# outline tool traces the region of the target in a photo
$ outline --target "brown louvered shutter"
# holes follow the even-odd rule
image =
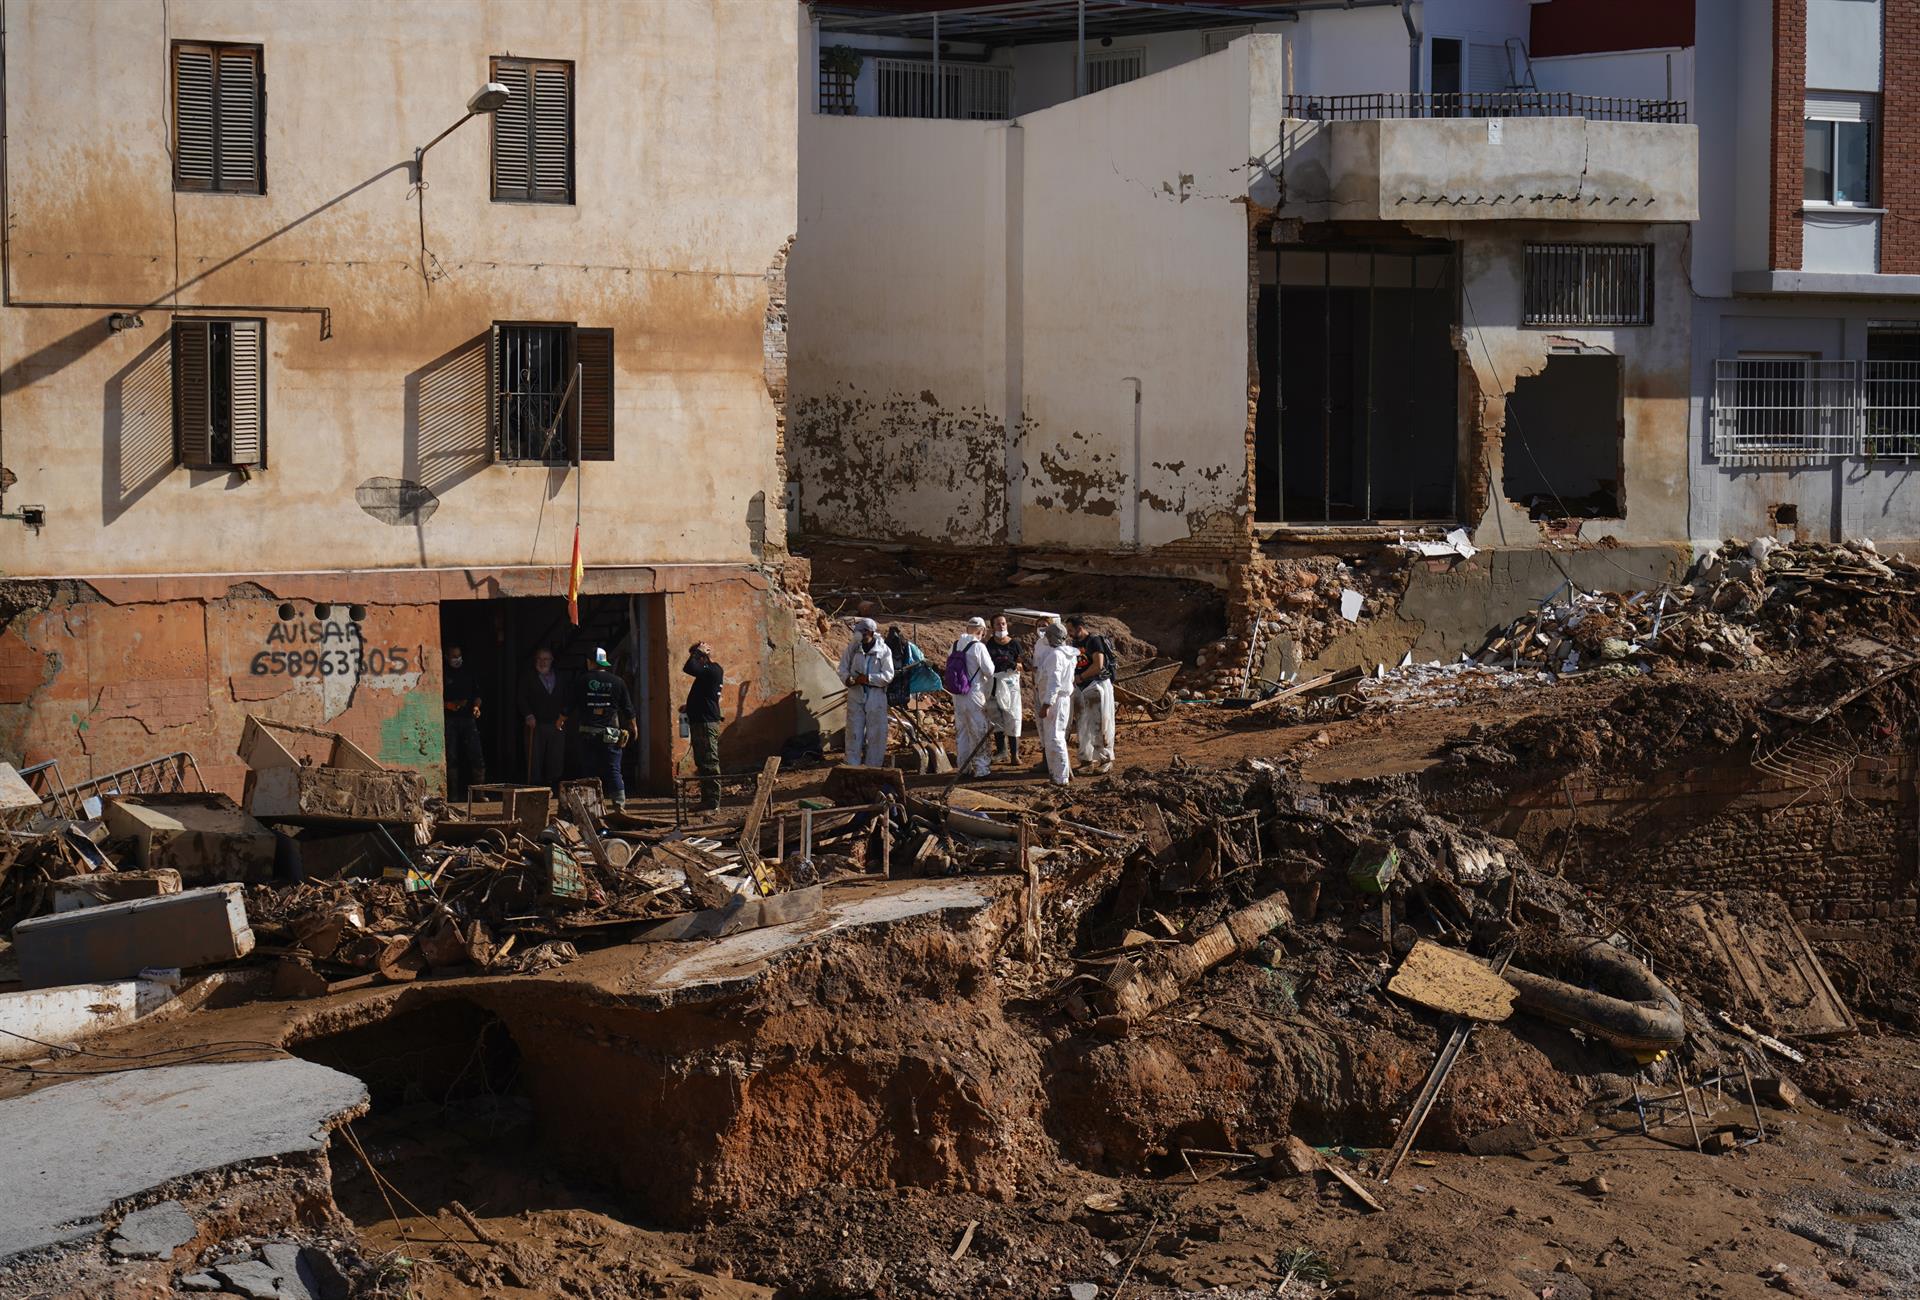
[[[209,321],[176,319],[172,330],[174,373],[174,407],[179,461],[183,466],[204,468],[211,466],[211,434],[209,388],[210,358]]]
[[[263,352],[262,324],[258,321],[233,321],[231,325],[231,448],[228,463],[239,466],[256,466],[262,464],[264,443]]]
[[[531,78],[528,66],[522,62],[495,59],[493,65],[493,79],[507,86],[510,92],[509,99],[495,112],[493,126],[493,196],[495,200],[530,200],[532,196]]]
[[[541,202],[568,203],[572,201],[572,174],[573,150],[571,67],[563,64],[537,64],[532,67],[532,95],[533,123],[532,142],[534,199]]]
[[[580,369],[579,418],[580,460],[614,460],[614,350],[612,329],[583,329],[576,330],[576,354]]]
[[[258,53],[254,50],[226,47],[218,52],[218,119],[217,126],[218,176],[217,187],[224,192],[262,193],[262,118]]]
[[[176,187],[187,190],[211,190],[215,183],[215,55],[211,46],[179,45],[174,48],[175,171]]]

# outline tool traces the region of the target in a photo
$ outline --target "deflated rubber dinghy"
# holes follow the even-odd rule
[[[1582,1030],[1630,1053],[1647,1053],[1677,1047],[1686,1037],[1680,1001],[1642,962],[1600,939],[1587,940],[1571,950],[1569,960],[1581,983],[1568,983],[1511,967],[1503,975],[1518,992],[1515,1008],[1555,1023]]]

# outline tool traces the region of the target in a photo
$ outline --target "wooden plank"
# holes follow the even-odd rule
[[[741,850],[751,861],[758,861],[761,828],[776,791],[781,758],[776,755],[766,759],[756,785],[755,794],[747,812],[738,843]]]
[[[573,821],[596,864],[603,870],[612,870],[605,846],[577,788],[567,788],[564,793],[565,803]]]
[[[714,855],[684,842],[664,841],[654,847],[655,858],[680,868],[696,901],[704,907],[712,908],[725,906],[733,893],[712,877],[728,869],[727,865]]]

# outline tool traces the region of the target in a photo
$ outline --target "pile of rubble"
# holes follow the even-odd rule
[[[1781,545],[1765,537],[1745,546],[1734,541],[1700,560],[1686,584],[1631,593],[1574,591],[1566,584],[1539,607],[1493,635],[1475,658],[1478,663],[1513,669],[1526,665],[1557,673],[1646,671],[1662,663],[1724,669],[1758,669],[1823,639],[1869,630],[1875,638],[1908,637],[1920,632],[1920,608],[1915,595],[1920,568],[1901,557],[1881,558],[1869,543]]]
[[[1257,558],[1236,569],[1228,606],[1231,634],[1200,649],[1193,668],[1182,676],[1182,692],[1214,701],[1258,695],[1261,683],[1281,680],[1275,673],[1292,672],[1299,663],[1312,660],[1345,631],[1391,610],[1404,592],[1407,578],[1403,557],[1394,554],[1371,562],[1326,556],[1301,559]]]

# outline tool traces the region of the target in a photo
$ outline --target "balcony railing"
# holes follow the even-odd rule
[[[947,63],[940,66],[937,79],[934,66],[930,61],[877,56],[873,61],[876,75],[878,116],[975,120],[1005,120],[1010,116],[1012,69],[1004,66]]]
[[[1399,92],[1343,95],[1288,95],[1285,100],[1287,116],[1309,120],[1342,121],[1410,118],[1580,118],[1603,121],[1678,123],[1687,121],[1686,101],[1641,99],[1531,90],[1418,94]]]
[[[1920,362],[1833,360],[1790,358],[1717,359],[1712,429],[1714,457],[1728,467],[1782,466],[1827,463],[1846,457],[1909,460],[1920,456]]]

